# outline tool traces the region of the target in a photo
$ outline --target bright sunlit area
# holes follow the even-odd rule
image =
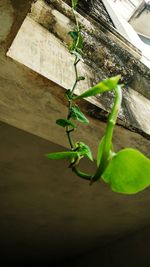
[[[127,39],[141,51],[142,55],[141,61],[150,68],[150,2],[147,0],[109,0],[107,1],[103,1],[106,6],[107,10],[109,10],[109,12],[115,26],[119,32],[121,34]]]

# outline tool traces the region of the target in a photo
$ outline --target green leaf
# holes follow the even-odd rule
[[[85,116],[80,110],[78,106],[76,105],[77,106],[73,106],[71,109],[71,118],[75,120],[79,121],[83,123],[89,123],[89,121]]]
[[[74,97],[74,99],[78,99],[94,96],[98,94],[100,94],[107,91],[114,90],[112,89],[116,88],[117,84],[118,84],[119,80],[121,77],[122,76],[118,75],[117,76],[106,79],[102,81],[93,87],[86,91],[82,94],[76,97]]]
[[[76,164],[74,163],[78,164],[78,162],[79,162],[81,158],[85,156],[91,160],[93,160],[92,154],[90,148],[82,142],[78,142],[75,144],[76,148],[74,151],[57,152],[46,154],[45,156],[49,159],[55,159],[53,160],[62,159],[67,159],[71,160],[71,163]]]
[[[56,119],[56,124],[58,124],[60,126],[64,127],[69,126],[73,128],[77,128],[76,127],[70,120],[64,119],[58,119],[57,121]]]
[[[83,37],[80,31],[76,30],[78,31],[71,31],[68,33],[72,38],[73,41],[72,42],[69,48],[70,50],[70,52],[75,51],[79,54],[82,54],[83,44]]]
[[[74,9],[76,9],[77,8],[78,0],[71,0],[73,10]]]
[[[77,51],[79,51],[83,49],[83,37],[81,33],[82,32],[78,32],[78,37],[76,45]]]
[[[78,35],[78,31],[72,31],[68,32],[68,33],[74,41],[77,41]]]
[[[150,186],[150,160],[141,153],[139,151],[132,149],[128,148],[122,150],[115,155],[110,162],[108,166],[102,176],[103,180],[108,183],[109,183],[113,191],[122,193],[127,194],[133,194],[143,190],[144,189],[149,186]]]
[[[78,142],[75,144],[76,148],[76,149],[80,155],[84,156],[88,158],[92,161],[93,161],[93,158],[92,153],[89,147],[90,146],[88,146],[82,142]]]
[[[66,151],[68,152],[60,152],[50,153],[45,156],[49,159],[55,159],[53,160],[62,159],[70,159],[78,157],[79,153],[78,155],[78,152],[74,151],[75,152],[71,151]]]
[[[79,76],[77,79],[77,81],[84,80],[85,80],[85,77],[83,76]]]

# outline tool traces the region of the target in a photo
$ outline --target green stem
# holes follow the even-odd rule
[[[77,65],[80,60],[77,59],[77,56],[75,56],[74,64],[75,72],[75,81],[73,86],[71,90],[71,95],[73,95],[75,89],[78,82],[78,76]],[[75,130],[74,129],[70,131],[69,128],[69,126],[66,127],[66,131],[67,137],[72,151],[74,148],[74,143],[71,136],[71,132]],[[71,117],[71,113],[72,101],[70,98],[68,101],[68,113],[67,118],[69,121]]]
[[[75,57],[74,65],[75,73],[75,81],[71,91],[71,95],[73,95],[73,94],[78,82],[78,75],[77,64],[81,61],[79,60],[81,59],[77,60],[77,57]]]
[[[74,145],[71,135],[71,131],[67,129],[66,132],[68,139],[71,149],[72,151],[74,149]]]
[[[84,173],[77,169],[77,167],[73,167],[72,170],[75,174],[79,176],[79,177],[89,181],[91,181],[92,177],[91,175]]]
[[[74,64],[75,76],[75,81],[73,86],[71,90],[71,95],[73,95],[73,94],[78,82],[79,82],[78,77],[78,72],[77,65],[80,61],[81,60],[76,57],[78,56],[75,56]],[[74,166],[73,168],[72,166],[72,171],[81,178],[85,179],[89,181],[91,181],[92,176],[83,172],[82,172],[79,170]],[[73,140],[71,136],[71,132],[75,129],[69,130],[69,126],[66,127],[66,131],[67,137],[72,151],[73,149],[74,151],[74,144]],[[69,121],[71,117],[71,113],[72,101],[70,98],[68,101],[68,113],[67,118]],[[76,10],[72,9],[73,10],[73,14],[75,19],[77,30],[79,33],[80,31],[80,29],[78,21],[76,17],[75,11]],[[77,46],[79,41],[79,36],[76,43],[76,47]]]
[[[115,98],[113,106],[111,112],[109,116],[107,125],[105,133],[103,148],[101,160],[97,169],[96,173],[92,176],[88,174],[82,172],[75,167],[76,166],[72,167],[72,171],[77,175],[82,178],[90,181],[90,185],[91,184],[95,181],[101,178],[101,176],[106,168],[109,162],[110,153],[111,151],[112,141],[114,126],[115,126],[120,107],[121,106],[122,96],[121,88],[119,85],[114,89],[115,93]],[[79,80],[78,79],[78,74],[77,65],[80,60],[79,58],[78,60],[76,55],[74,63],[75,75],[75,81],[73,86],[71,90],[71,94],[72,96]],[[73,13],[76,24],[76,28],[79,34],[76,42],[75,49],[77,48],[80,40],[80,27],[78,21],[76,17],[75,10],[76,9],[72,8]],[[71,148],[72,149],[74,149],[73,141],[72,141],[69,129],[66,126],[66,131]],[[72,100],[69,100],[68,111],[68,117],[66,118],[70,119],[71,118],[70,113],[71,115]]]
[[[77,59],[77,57],[75,57],[74,65],[75,71],[75,82],[71,90],[71,95],[73,95],[75,89],[78,82],[78,77],[77,64],[78,64],[80,60]],[[72,151],[74,148],[74,143],[71,136],[71,132],[75,130],[73,129],[74,130],[69,130],[69,126],[66,127],[66,131],[67,137]],[[71,116],[71,113],[72,101],[70,98],[68,101],[68,111],[67,120],[70,120]]]
[[[71,136],[71,132],[75,130],[74,129],[70,130],[69,127],[69,126],[66,127],[66,131],[67,137],[72,151],[74,148],[74,143]],[[70,100],[68,100],[68,109],[67,120],[70,120],[71,114],[70,116],[71,111],[72,101]]]
[[[76,17],[75,11],[76,12],[72,7],[72,11],[74,16],[76,26],[78,31],[80,31],[79,23]]]
[[[121,86],[119,85],[114,89],[115,95],[115,100],[113,105],[112,110],[109,116],[105,134],[104,141],[102,157],[99,165],[97,170],[95,174],[92,178],[92,182],[96,181],[101,178],[101,176],[106,168],[109,162],[109,158],[112,145],[112,141],[114,126],[115,126],[118,115],[120,109],[122,98],[122,93]]]

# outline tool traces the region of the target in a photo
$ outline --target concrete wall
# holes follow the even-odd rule
[[[53,3],[56,7],[47,4],[42,1],[38,1],[32,6],[32,10],[25,20],[21,28],[10,49],[9,46],[21,22],[21,14],[23,19],[25,14],[20,11],[12,6],[5,0],[1,8],[2,12],[6,15],[6,22],[9,16],[9,28],[5,25],[6,29],[1,41],[1,51],[0,55],[3,66],[0,71],[1,79],[1,106],[0,119],[15,126],[29,131],[45,138],[49,138],[49,132],[56,133],[51,135],[51,141],[62,143],[57,134],[57,127],[54,122],[60,115],[65,113],[66,108],[65,105],[64,92],[61,87],[70,88],[70,79],[67,78],[72,76],[72,68],[69,67],[65,68],[65,62],[67,66],[72,63],[71,57],[66,48],[65,40],[63,38],[73,24],[70,8],[63,2],[59,1],[60,5],[57,7],[57,1]],[[86,64],[81,68],[81,74],[88,73],[88,79],[82,89],[79,85],[80,91],[84,90],[89,86],[96,83],[104,77],[119,73],[123,73],[123,79],[128,85],[128,81],[135,77],[132,83],[132,88],[128,86],[124,92],[124,96],[122,108],[120,115],[121,120],[118,123],[138,132],[149,135],[150,131],[149,114],[150,114],[149,95],[149,84],[148,80],[149,74],[149,70],[145,67],[138,72],[136,70],[138,63],[137,59],[132,54],[133,49],[124,43],[114,33],[106,31],[103,25],[101,29],[91,21],[78,14],[78,18],[86,30],[85,35],[85,45],[87,54],[85,57]],[[108,110],[112,102],[111,95],[104,95],[106,96],[90,99],[90,103],[95,104],[90,106],[81,102],[82,107],[91,118],[91,112],[97,107],[101,108],[93,114],[102,114],[101,119],[108,113],[103,110]],[[50,18],[49,24],[52,19],[56,22],[51,25],[51,34],[43,23],[43,16]],[[91,140],[86,126],[83,132],[79,130],[79,134],[92,144]],[[27,65],[28,69],[6,56],[6,52],[20,62]],[[34,72],[36,71],[55,82],[55,84]],[[91,121],[91,126],[93,130],[98,125]],[[56,49],[50,49],[48,44],[54,45]],[[55,54],[59,56],[54,56],[53,50],[62,51]],[[24,61],[17,58],[18,53]],[[61,67],[63,63],[65,74],[64,74]],[[29,10],[30,5],[27,1],[26,4]],[[46,44],[47,39],[49,43],[44,46],[40,44]],[[62,17],[65,22],[63,25],[61,19]],[[32,35],[30,31],[31,27],[34,34]],[[95,131],[94,138],[98,139]],[[135,93],[135,88],[140,92]],[[86,62],[86,56],[90,57]],[[51,126],[48,124],[50,118]],[[19,22],[17,17],[19,12]],[[50,59],[52,55],[53,63]],[[9,89],[9,99],[7,97]],[[35,97],[39,101],[34,101]],[[25,8],[21,9],[24,13]],[[48,75],[44,75],[46,71]],[[67,145],[64,141],[63,145]],[[31,117],[34,113],[34,118]],[[136,60],[137,64],[133,61]]]

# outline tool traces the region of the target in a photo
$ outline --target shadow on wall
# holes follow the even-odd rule
[[[135,230],[149,222],[149,189],[137,195],[131,197],[114,194],[104,183],[89,188],[89,184],[70,173],[65,162],[50,162],[44,158],[44,154],[51,150],[57,151],[63,148],[36,136],[30,134],[0,122],[0,146],[1,150],[0,157],[0,263],[4,262],[2,266],[28,266],[32,265],[43,266],[54,266],[57,261],[57,266],[74,267],[78,266],[95,267],[99,266],[108,267],[137,267],[150,266],[149,250],[150,244],[150,230],[145,230],[121,240],[106,247],[102,248],[105,244],[117,238]],[[85,163],[91,172],[93,171],[89,164]],[[94,247],[99,248],[94,251]]]
[[[135,233],[125,238],[121,239],[102,248],[96,249],[95,252],[90,252],[86,254],[82,255],[79,256],[67,262],[65,262],[63,266],[68,267],[78,267],[82,266],[91,267],[101,267],[99,266],[106,267],[146,267],[150,266],[150,255],[149,251],[150,245],[150,228],[145,228],[145,229],[138,231]]]

